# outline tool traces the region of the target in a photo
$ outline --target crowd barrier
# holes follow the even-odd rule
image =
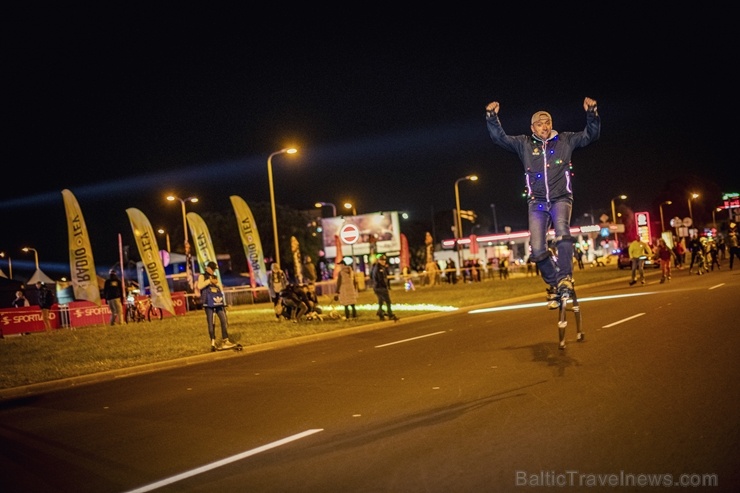
[[[88,301],[76,301],[65,304],[53,304],[49,314],[52,330],[82,327],[92,325],[109,324],[111,313],[106,302],[102,301],[100,306]],[[37,306],[13,308],[0,308],[0,334],[1,338],[45,331],[41,311],[41,309]],[[176,316],[187,312],[185,292],[174,292],[172,298]],[[164,311],[164,317],[173,316],[168,312]]]

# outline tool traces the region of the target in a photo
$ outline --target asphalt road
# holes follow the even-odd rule
[[[739,491],[740,412],[739,359],[740,269],[698,276],[676,271],[671,282],[661,285],[653,275],[646,286],[629,287],[623,282],[579,288],[586,340],[576,344],[573,320],[567,328],[568,348],[557,350],[556,312],[546,310],[541,300],[492,303],[491,307],[385,323],[342,335],[223,355],[206,361],[0,401],[1,491],[123,492],[127,491],[312,492],[659,491],[670,489],[720,492]]]

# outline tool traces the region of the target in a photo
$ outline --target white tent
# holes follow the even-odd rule
[[[37,269],[28,281],[27,284],[32,285],[40,281],[46,283],[55,283],[55,281],[48,276],[39,269]]]

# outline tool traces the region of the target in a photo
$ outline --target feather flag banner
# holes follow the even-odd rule
[[[201,216],[193,212],[189,212],[186,216],[193,240],[195,244],[196,254],[200,272],[204,274],[207,263],[212,261],[217,263],[215,251],[208,228]],[[215,272],[221,284],[220,269]]]
[[[76,198],[70,190],[66,189],[62,191],[68,227],[69,252],[71,281],[75,299],[89,301],[101,305],[100,293],[90,240],[82,213]]]
[[[267,274],[261,242],[253,215],[247,203],[240,196],[232,195],[230,198],[235,214],[240,236],[249,268],[250,276],[252,287],[256,287],[255,280],[262,286],[267,286]]]
[[[161,257],[154,232],[148,219],[141,211],[135,208],[126,209],[140,256],[148,277],[150,285],[150,294],[152,305],[175,315],[175,310]]]

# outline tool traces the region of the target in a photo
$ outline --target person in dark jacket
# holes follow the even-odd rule
[[[283,306],[282,315],[294,323],[302,321],[304,317],[309,311],[309,301],[303,288],[296,284],[288,284],[279,294],[280,301]]]
[[[389,273],[387,263],[387,258],[385,254],[377,255],[377,260],[371,270],[371,279],[373,283],[373,289],[378,301],[378,310],[376,313],[380,320],[385,320],[386,314],[389,320],[399,320],[392,311],[390,294],[391,286],[389,278]],[[383,307],[387,307],[387,312],[384,312]]]
[[[54,302],[54,294],[44,282],[39,281],[35,283],[38,290],[38,304],[42,312],[42,318],[45,330],[50,332],[52,329],[50,319],[50,311]]]
[[[508,136],[502,127],[498,116],[500,107],[499,102],[493,101],[486,106],[486,121],[489,134],[494,143],[506,150],[517,154],[524,167],[528,205],[528,218],[533,261],[537,264],[543,279],[548,285],[548,307],[552,309],[558,308],[561,295],[573,292],[572,266],[574,238],[569,234],[573,199],[571,165],[571,157],[574,150],[589,145],[600,137],[600,118],[597,111],[597,102],[587,96],[582,103],[586,114],[586,128],[579,132],[558,132],[554,130],[551,115],[545,111],[538,111],[531,118],[531,135]],[[554,227],[557,252],[557,263],[552,257],[547,245],[547,233],[550,226]]]
[[[122,301],[123,292],[122,283],[115,270],[111,270],[109,273],[109,278],[105,281],[103,293],[108,306],[111,313],[110,324],[112,326],[116,324],[122,325],[123,321],[123,314]]]

